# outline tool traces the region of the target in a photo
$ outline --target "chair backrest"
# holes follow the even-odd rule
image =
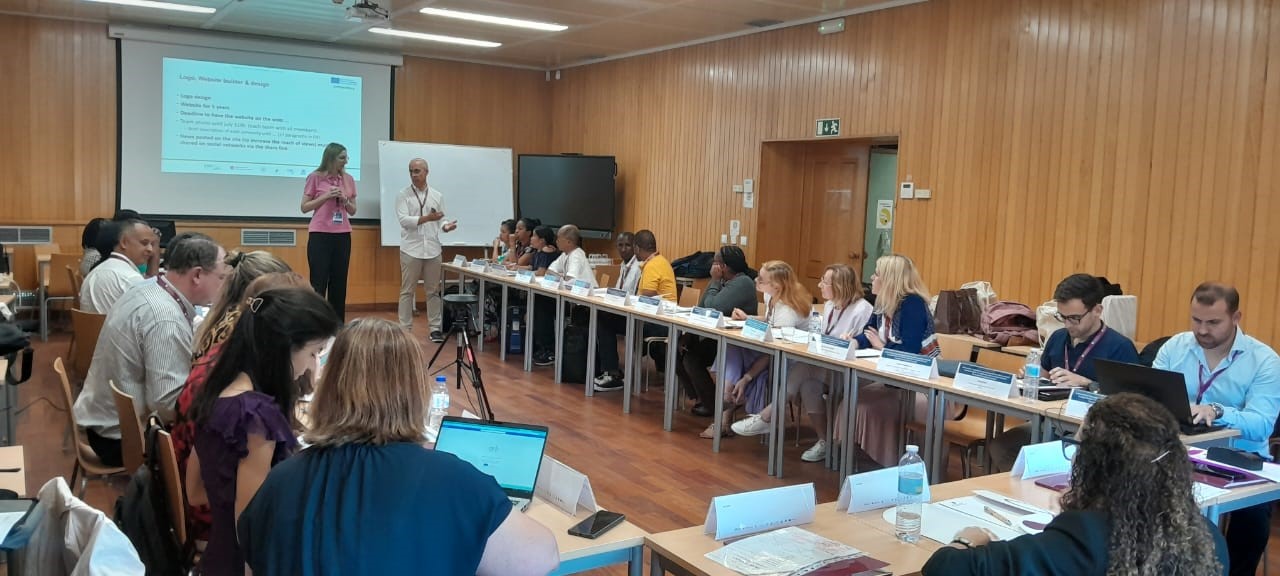
[[[134,406],[134,398],[120,390],[113,381],[109,381],[116,407],[120,424],[122,460],[127,471],[131,473],[144,464],[144,443],[140,420]]]
[[[73,337],[76,345],[74,353],[71,358],[72,368],[80,379],[84,379],[87,375],[100,333],[105,322],[106,315],[89,313],[73,308],[71,312],[72,318]]]
[[[607,288],[612,287],[612,279],[609,273],[605,272],[598,272],[598,277],[597,284],[598,286]]]
[[[66,266],[66,272],[70,280],[73,289],[73,293],[76,303],[79,303],[80,299],[83,282],[83,277],[80,273],[78,267]]]
[[[684,307],[690,307],[697,306],[700,301],[701,294],[701,290],[693,287],[685,287],[680,294],[678,302],[679,306]]]
[[[74,400],[70,383],[68,379],[62,357],[56,357],[53,366],[60,379],[65,403],[67,418],[73,430],[76,429],[74,419],[74,409],[73,411]]]
[[[936,334],[940,350],[939,360],[949,360],[967,362],[971,360],[972,354],[973,344],[962,338],[953,335],[945,334]]]
[[[48,295],[54,297],[67,297],[74,296],[76,292],[70,275],[59,271],[65,268],[79,268],[80,254],[59,254],[51,254],[49,274]]]
[[[47,254],[51,255],[61,252],[61,246],[57,243],[50,243],[46,244],[42,244],[33,246],[33,253],[38,256]]]
[[[161,430],[157,432],[155,448],[165,486],[169,509],[170,519],[179,544],[184,546],[187,542],[187,528],[185,516],[186,505],[184,496],[183,485],[179,471],[172,436],[166,431]]]
[[[977,363],[985,367],[1015,374],[1015,375],[1022,371],[1025,365],[1026,357],[985,348],[978,351]]]

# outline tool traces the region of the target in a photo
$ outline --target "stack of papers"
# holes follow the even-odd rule
[[[968,527],[978,527],[988,530],[1000,540],[1010,540],[1022,535],[1039,533],[1052,519],[1053,515],[1050,511],[992,492],[980,490],[975,495],[956,498],[935,503],[927,503],[922,505],[921,535],[944,545],[950,543],[959,532]],[[896,509],[892,507],[885,510],[881,517],[892,525],[896,518]]]
[[[836,562],[864,556],[863,552],[849,546],[822,537],[801,528],[788,527],[738,541],[706,554],[707,558],[741,574],[752,576],[782,576],[808,572]]]

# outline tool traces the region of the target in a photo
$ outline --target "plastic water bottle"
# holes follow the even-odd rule
[[[819,340],[824,326],[822,315],[817,310],[813,310],[810,314],[808,324],[809,338],[811,342]]]
[[[1028,353],[1024,370],[1024,375],[1022,393],[1024,398],[1030,400],[1038,400],[1038,391],[1041,374],[1041,359],[1042,351],[1038,348],[1033,348]]]
[[[918,445],[907,445],[905,455],[899,460],[898,477],[898,503],[895,510],[895,533],[900,541],[911,543],[917,542],[920,536],[923,492],[926,479],[924,463],[918,453]]]
[[[450,404],[450,398],[448,393],[446,376],[440,375],[436,377],[432,390],[428,426],[432,432],[438,432],[444,416],[448,415],[448,411]]]

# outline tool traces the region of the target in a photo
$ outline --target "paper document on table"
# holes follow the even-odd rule
[[[998,540],[1007,541],[1022,535],[1022,531],[997,522],[994,518],[989,520],[970,515],[939,503],[927,503],[922,505],[921,524],[921,535],[944,545],[950,543],[958,532],[968,527],[979,527],[987,530],[996,535]],[[882,514],[882,519],[890,524],[895,524],[896,509],[890,506]]]
[[[1216,487],[1200,482],[1193,482],[1193,494],[1197,505],[1203,505],[1207,502],[1218,497],[1229,493],[1229,490]]]
[[[743,539],[706,554],[707,558],[741,574],[752,576],[780,576],[863,555],[858,549],[825,538],[801,528],[789,527]]]

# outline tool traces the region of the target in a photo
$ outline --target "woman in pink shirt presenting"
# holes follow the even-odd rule
[[[345,305],[351,246],[351,228],[349,219],[356,214],[356,190],[354,180],[344,169],[348,159],[347,149],[339,143],[331,143],[325,148],[320,166],[306,178],[301,208],[302,213],[312,213],[307,251],[311,285],[318,294],[325,296],[339,319],[345,322]]]

